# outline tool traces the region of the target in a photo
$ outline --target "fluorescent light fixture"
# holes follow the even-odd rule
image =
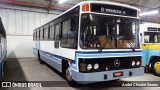
[[[61,4],[67,0],[59,0],[59,4]]]
[[[140,16],[151,15],[160,13],[159,12],[159,10],[155,10],[153,11],[145,12],[140,14]]]

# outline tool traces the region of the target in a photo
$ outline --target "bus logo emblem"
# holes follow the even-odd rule
[[[120,60],[118,59],[117,58],[114,62],[114,64],[116,67],[120,66]]]

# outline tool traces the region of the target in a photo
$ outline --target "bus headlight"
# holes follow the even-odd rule
[[[132,66],[135,66],[136,63],[134,62],[136,61],[132,61]]]
[[[139,66],[140,65],[140,61],[137,61],[136,65]]]
[[[87,65],[87,70],[91,70],[92,69],[92,65],[90,64]]]
[[[96,63],[94,66],[94,68],[96,71],[99,67],[99,64]]]

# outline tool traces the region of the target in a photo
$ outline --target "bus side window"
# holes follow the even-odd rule
[[[70,31],[76,31],[77,27],[76,29],[78,21],[78,15],[76,14],[71,17],[70,27],[71,25]]]
[[[68,48],[75,49],[76,47],[76,43],[77,39],[76,41],[77,38],[76,38],[78,27],[77,29],[78,25],[78,15],[76,14],[72,16],[70,22],[70,30],[68,30],[68,39],[67,44]]]
[[[60,23],[56,25],[55,26],[55,48],[59,48],[59,44],[60,36]]]
[[[39,35],[39,28],[37,31],[37,40],[39,40],[40,36],[39,38],[40,33]]]
[[[34,37],[36,41],[37,39],[37,31],[35,31],[35,36]]]
[[[49,32],[48,34],[49,30],[49,26],[47,24],[44,28],[44,35],[43,35],[45,40],[49,39],[48,38],[48,36]]]
[[[44,30],[42,26],[40,29],[40,40],[43,40],[44,38]]]
[[[63,21],[62,24],[62,32],[61,45],[63,47],[68,47],[67,43],[68,39],[68,31],[71,29],[70,24],[70,19]]]
[[[50,40],[54,40],[55,38],[55,29],[54,22],[52,22],[50,23],[49,34],[49,38]]]

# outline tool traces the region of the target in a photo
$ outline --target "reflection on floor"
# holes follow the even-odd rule
[[[38,60],[35,58],[31,58],[29,59],[8,59],[6,62],[5,66],[5,70],[4,74],[3,81],[64,81],[64,79],[58,75],[59,73],[55,70],[51,68],[44,64],[40,64]]]

